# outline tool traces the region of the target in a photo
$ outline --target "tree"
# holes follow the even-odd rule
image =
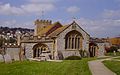
[[[14,38],[10,37],[9,42],[10,43],[16,43],[16,40]]]
[[[5,40],[2,36],[0,39],[0,53],[3,57],[4,63],[5,61],[5,57],[4,59],[5,52],[5,48],[3,47]]]
[[[0,39],[0,47],[2,47],[5,40],[2,36]]]

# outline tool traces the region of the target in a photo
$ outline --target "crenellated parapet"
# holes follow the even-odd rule
[[[49,25],[52,25],[52,21],[50,20],[41,20],[37,19],[34,23],[35,23],[35,29],[33,30],[35,30],[34,34],[35,36],[40,32],[42,28],[44,28]]]
[[[41,25],[39,24],[47,25],[51,25],[52,23],[52,21],[50,20],[41,20],[38,19],[35,21],[35,25]]]

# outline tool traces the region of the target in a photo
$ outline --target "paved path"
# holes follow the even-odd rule
[[[92,74],[93,75],[117,75],[115,73],[110,70],[105,66],[104,65],[102,62],[102,61],[107,60],[109,60],[113,58],[118,58],[116,57],[113,57],[109,58],[103,59],[91,61],[88,62],[90,70],[91,70]]]

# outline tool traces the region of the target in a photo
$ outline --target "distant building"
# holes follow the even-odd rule
[[[112,38],[109,38],[109,42],[113,45],[120,46],[120,37],[116,37]]]
[[[108,39],[106,38],[90,38],[89,50],[90,54],[91,57],[98,56],[99,57],[100,56],[104,56],[106,52],[105,48],[110,48],[111,44],[110,44]]]

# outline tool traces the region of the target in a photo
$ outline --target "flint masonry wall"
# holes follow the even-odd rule
[[[56,42],[57,42],[56,46],[58,47],[56,49],[62,53],[64,57],[64,58],[69,56],[74,55],[80,56],[80,55],[78,51],[69,51],[65,50],[65,35],[69,32],[75,29],[72,29],[72,24],[71,26],[62,32],[58,37]],[[82,45],[82,50],[86,50],[88,52],[89,45],[88,41],[89,43],[89,35],[86,34],[83,30],[79,28],[80,27],[76,25],[76,29],[74,30],[76,30],[82,34],[83,38],[84,38],[82,42],[83,42]]]
[[[39,44],[37,43],[22,43],[21,47],[22,45],[23,49],[25,46],[25,56],[28,60],[28,58],[33,58],[33,49],[34,45]],[[42,43],[47,45],[49,50],[52,51],[53,49],[53,43],[52,42],[48,43]]]

